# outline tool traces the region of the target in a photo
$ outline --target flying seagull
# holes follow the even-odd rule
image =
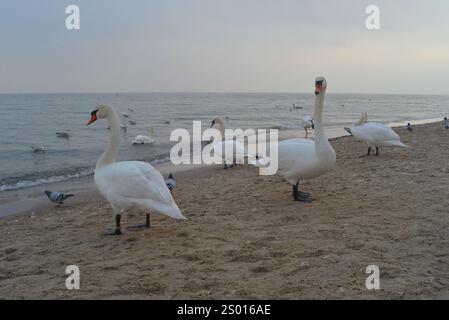
[[[67,198],[72,197],[75,195],[73,194],[66,194],[58,192],[54,192],[46,190],[46,191],[43,192],[46,194],[50,201],[59,205],[63,203]]]

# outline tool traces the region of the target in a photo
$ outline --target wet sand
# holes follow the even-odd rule
[[[121,237],[102,237],[99,233],[115,225],[111,209],[103,199],[95,196],[87,202],[69,203],[61,208],[45,208],[33,215],[8,216],[0,219],[0,298],[71,299],[100,298],[173,299],[192,298],[259,299],[392,299],[449,298],[449,197],[449,131],[442,128],[441,123],[415,126],[413,133],[400,128],[396,130],[409,149],[381,149],[380,156],[358,158],[367,152],[367,146],[347,136],[330,140],[337,153],[337,167],[333,172],[303,184],[303,190],[313,194],[314,202],[306,204],[292,201],[291,187],[276,176],[259,176],[256,168],[245,166],[224,170],[217,166],[197,169],[181,173],[177,177],[178,186],[173,195],[188,221],[176,221],[167,217],[152,215],[152,228],[148,230],[126,230]],[[81,289],[76,291],[65,290],[65,267],[72,264],[78,265],[81,273]],[[372,264],[379,265],[381,290],[367,290],[365,268]],[[134,210],[126,213],[122,220],[123,227],[144,221],[144,214]]]

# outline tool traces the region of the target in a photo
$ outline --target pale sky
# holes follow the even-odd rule
[[[449,0],[339,0],[304,1],[300,0],[41,0],[0,0],[0,93],[55,92],[310,92],[315,76],[322,75],[328,79],[329,92],[342,93],[380,93],[449,94]],[[68,31],[65,27],[65,7],[71,4],[79,5],[81,13],[81,30]],[[380,30],[370,31],[365,28],[366,8],[371,3],[380,7]]]

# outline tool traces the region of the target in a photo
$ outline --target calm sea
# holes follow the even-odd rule
[[[204,129],[209,126],[211,119],[220,116],[226,119],[227,128],[278,128],[282,130],[296,130],[302,127],[302,120],[305,115],[313,115],[314,94],[224,93],[102,93],[97,94],[0,94],[0,192],[28,187],[47,183],[67,180],[92,174],[97,159],[104,150],[109,138],[106,121],[100,121],[91,126],[85,127],[90,113],[97,104],[111,104],[120,112],[126,112],[135,125],[130,125],[126,119],[127,129],[123,131],[123,140],[119,154],[119,160],[135,159],[148,161],[152,163],[168,161],[169,147],[174,144],[169,141],[170,132],[176,128],[185,128],[191,132],[193,120],[202,120]],[[339,128],[345,126],[358,119],[362,111],[368,111],[371,120],[386,122],[402,122],[438,118],[449,114],[449,96],[368,95],[327,94],[324,114],[325,128]],[[139,134],[151,136],[156,142],[151,145],[135,146],[131,144],[132,138]],[[58,138],[56,132],[69,132],[69,139]],[[34,152],[32,147],[43,147],[47,150],[43,152]]]

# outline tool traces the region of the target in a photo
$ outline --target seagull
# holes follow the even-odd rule
[[[68,139],[70,136],[68,132],[56,132],[57,137],[62,138]]]
[[[171,193],[172,193],[176,186],[176,181],[174,179],[173,175],[170,173],[167,180],[165,182],[167,186]]]
[[[38,152],[45,152],[47,150],[45,146],[41,145],[43,146],[31,146],[32,150],[37,153]]]
[[[406,127],[406,128],[408,131],[412,131],[413,129],[410,123],[408,123]]]
[[[50,201],[57,204],[58,205],[62,205],[65,200],[70,197],[72,197],[75,195],[73,194],[66,194],[59,192],[54,192],[47,190],[43,193],[46,194]]]

